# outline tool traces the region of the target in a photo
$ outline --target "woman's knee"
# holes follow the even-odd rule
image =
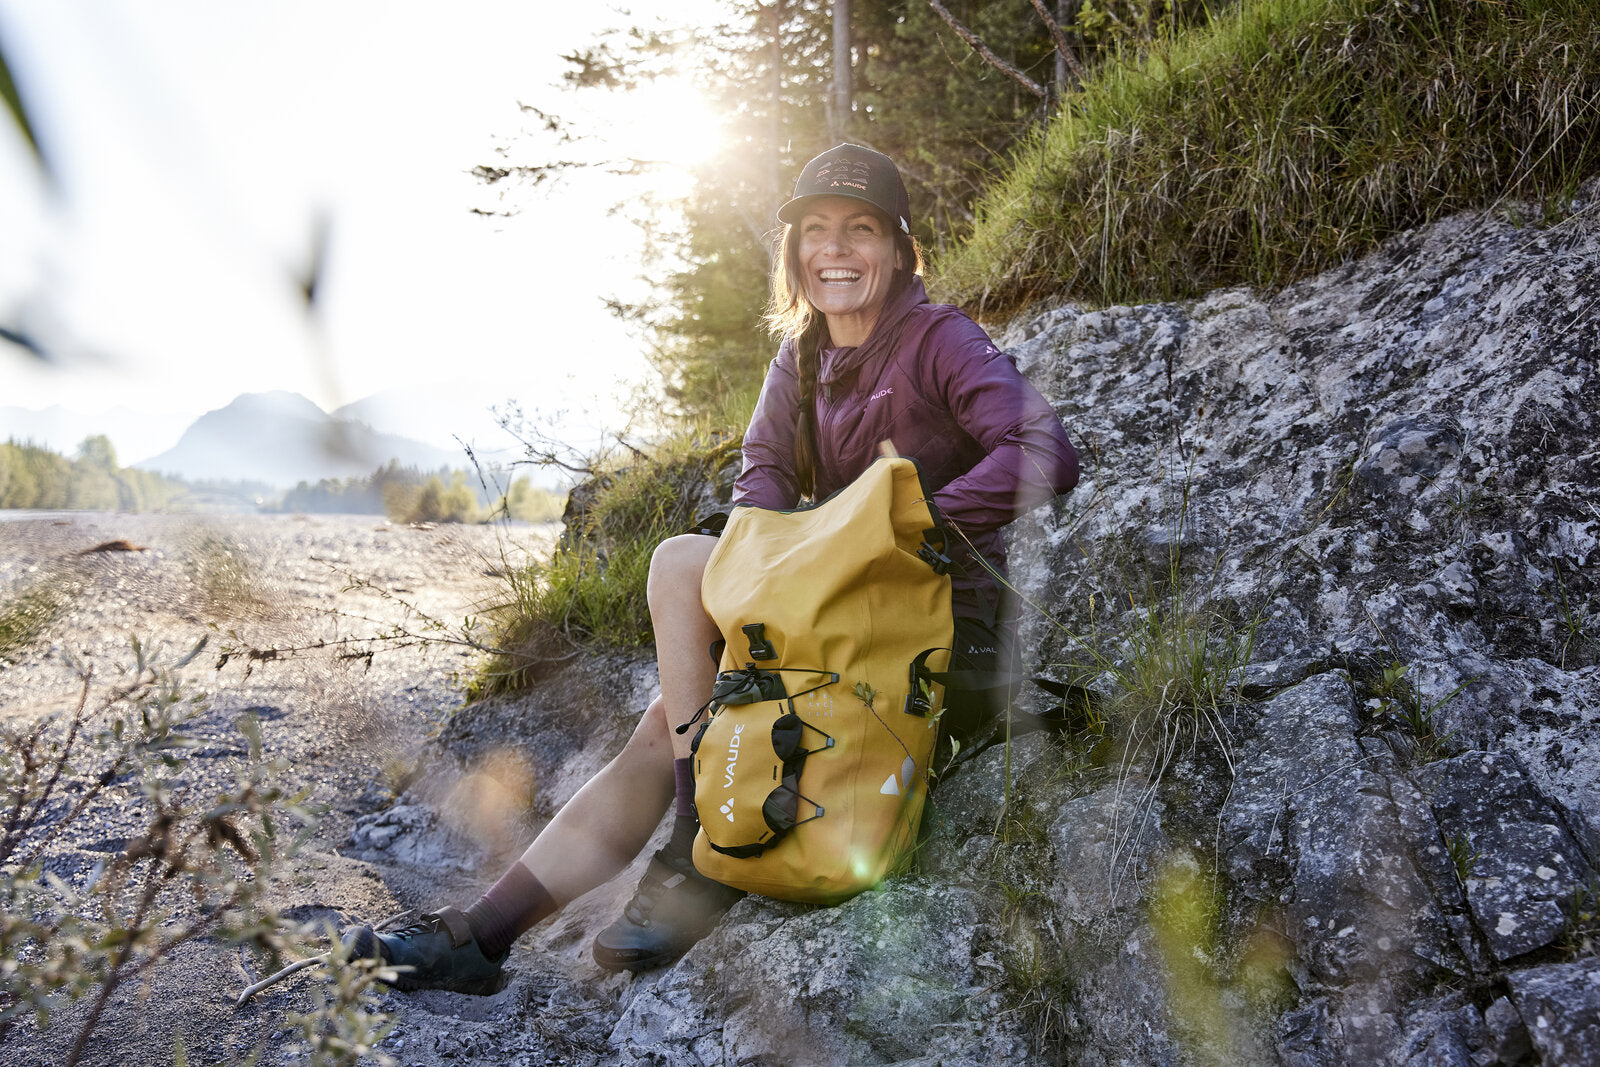
[[[664,731],[667,726],[665,703],[662,697],[658,693],[644,711],[635,733],[647,734],[653,731]]]
[[[631,757],[641,755],[648,759],[662,752],[671,753],[671,728],[662,696],[657,695],[642,714],[624,750]]]
[[[698,604],[701,582],[709,556],[717,543],[717,538],[699,534],[685,534],[669,538],[659,544],[652,555],[648,583],[648,595],[653,605],[660,598],[692,595]]]

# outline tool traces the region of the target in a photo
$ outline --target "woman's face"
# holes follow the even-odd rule
[[[807,203],[805,212],[796,224],[798,234],[797,255],[804,297],[826,317],[833,345],[856,346],[866,342],[891,289],[895,269],[902,266],[895,241],[886,221],[864,202],[848,197],[819,197]]]

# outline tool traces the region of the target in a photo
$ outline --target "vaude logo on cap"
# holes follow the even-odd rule
[[[868,190],[872,175],[871,165],[866,161],[841,159],[828,162],[815,171],[814,179],[818,186],[831,188],[846,187],[864,192]]]

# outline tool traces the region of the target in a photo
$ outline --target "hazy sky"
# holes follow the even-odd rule
[[[117,444],[127,462],[171,443],[190,420],[243,392],[300,391],[328,409],[395,387],[421,394],[470,436],[492,425],[483,410],[512,398],[529,410],[597,406],[647,372],[636,345],[603,309],[603,296],[637,293],[634,230],[608,210],[632,191],[617,179],[574,177],[547,193],[487,186],[470,174],[476,164],[620,153],[689,159],[714,143],[715,124],[688,91],[667,85],[630,99],[562,90],[560,54],[588,43],[598,29],[628,21],[613,5],[552,0],[257,0],[0,0],[0,34],[60,182],[54,191],[42,182],[10,122],[0,122],[0,322],[25,328],[57,357],[46,367],[0,341],[0,405],[99,412],[118,406],[167,415],[168,441]],[[309,327],[293,281],[310,256],[318,218],[327,218],[330,237],[320,332]],[[606,129],[610,144],[555,147],[519,102],[564,115],[590,111],[588,130]],[[704,19],[710,0],[659,0],[641,10],[672,19]],[[512,217],[477,216],[471,209],[514,210]],[[669,173],[652,181],[669,189],[683,175]]]

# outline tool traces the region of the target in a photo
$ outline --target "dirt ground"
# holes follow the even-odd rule
[[[456,625],[495,595],[494,571],[550,544],[550,528],[404,527],[366,516],[130,516],[93,514],[0,520],[0,600],[45,581],[72,593],[64,612],[28,651],[0,670],[0,714],[14,721],[68,710],[82,685],[63,653],[70,652],[93,669],[96,687],[110,684],[130,658],[133,637],[174,654],[205,637],[208,648],[183,672],[189,686],[208,693],[207,709],[193,727],[201,746],[186,761],[181,788],[216,790],[246,753],[233,722],[247,709],[261,722],[267,756],[285,757],[291,786],[308,786],[322,815],[301,854],[276,874],[271,894],[286,921],[374,922],[408,908],[472,900],[566,790],[560,762],[537,768],[515,748],[522,712],[515,704],[462,715],[457,673],[473,669],[476,653],[437,640],[350,657],[372,645],[339,642],[396,630],[438,637],[428,619]],[[514,958],[515,979],[496,997],[383,993],[377,1005],[397,1022],[383,1049],[401,1063],[597,1063],[621,983],[585,963],[586,933],[632,883],[626,879],[579,902]],[[205,938],[180,948],[147,982],[119,993],[94,1033],[83,1063],[170,1064],[182,1052],[189,1063],[299,1063],[305,1055],[286,1016],[313,1007],[324,986],[309,971],[235,1009],[240,990],[263,975],[256,955]],[[51,855],[52,870],[81,873],[140,830],[130,796],[109,790]],[[0,1062],[16,1066],[63,1062],[83,1011],[69,1004],[46,1031],[19,1025],[0,1047]],[[426,810],[408,824],[403,790],[431,784],[474,800],[477,817],[464,825],[434,827]],[[618,742],[636,710],[631,693],[614,715]],[[453,764],[436,740],[453,734],[462,754]],[[573,756],[565,773],[581,777],[586,757]],[[294,650],[252,660],[241,651]],[[536,800],[535,771],[552,782]]]

